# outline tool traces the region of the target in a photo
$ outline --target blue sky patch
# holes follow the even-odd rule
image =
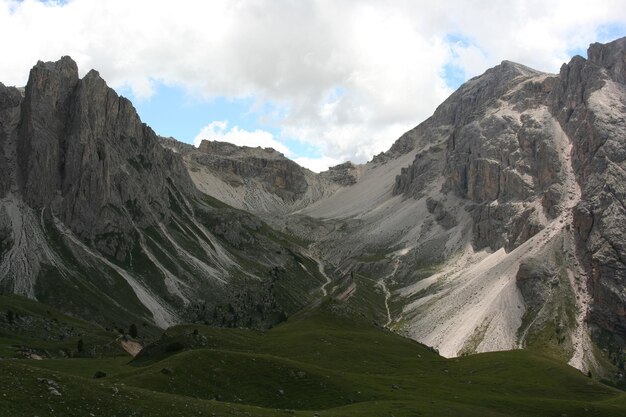
[[[455,90],[463,84],[467,79],[465,72],[462,67],[455,64],[454,61],[457,56],[453,48],[451,49],[452,55],[452,59],[443,67],[443,78],[449,88]],[[446,35],[445,40],[446,43],[451,46],[456,45],[462,48],[465,48],[473,44],[469,37],[463,35],[458,33],[451,33]]]
[[[612,23],[600,26],[597,30],[597,34],[595,42],[606,43],[622,37],[626,36],[626,24],[620,23]],[[573,48],[567,50],[568,55],[571,56],[579,55],[587,59],[587,51],[588,45],[583,46],[585,47]]]
[[[277,131],[269,125],[265,126],[259,122],[259,113],[250,111],[255,101],[251,98],[239,99],[232,99],[221,97],[205,100],[190,96],[184,88],[157,84],[155,93],[151,98],[142,100],[135,98],[129,88],[118,89],[119,93],[131,99],[142,120],[154,129],[157,134],[164,136],[171,136],[184,142],[193,143],[194,139],[201,129],[214,121],[228,120],[229,127],[237,126],[246,130],[262,129],[276,135]],[[264,106],[261,111],[268,110]]]

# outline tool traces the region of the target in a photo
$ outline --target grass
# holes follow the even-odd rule
[[[98,356],[105,355],[110,356],[124,353],[115,339],[119,336],[116,332],[107,330],[97,325],[66,315],[51,307],[19,296],[0,296],[0,357],[13,358],[24,356],[21,352],[28,351],[45,356],[60,356],[88,354]],[[83,340],[84,352],[77,352],[77,345],[79,340]],[[13,316],[12,320],[8,320],[9,310]]]
[[[9,402],[0,400],[0,415],[92,415],[97,416],[129,415],[162,416],[168,415],[265,416],[293,415],[298,416],[446,416],[622,416],[626,414],[626,395],[587,376],[553,358],[529,351],[496,352],[451,359],[442,358],[424,346],[372,325],[370,320],[347,315],[341,303],[328,300],[318,309],[296,314],[283,324],[268,331],[214,328],[198,325],[177,326],[167,330],[162,337],[133,361],[123,357],[108,357],[92,359],[0,360],[0,383]],[[62,396],[51,395],[46,379],[51,379]],[[91,378],[98,369],[108,375],[100,380]],[[167,348],[175,342],[176,349]]]
[[[375,263],[380,262],[388,258],[390,252],[386,251],[366,251],[366,252],[354,258],[355,261],[366,263]]]

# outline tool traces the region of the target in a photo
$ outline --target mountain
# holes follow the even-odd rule
[[[126,328],[132,323],[165,328],[180,321],[199,320],[226,326],[253,325],[263,327],[274,324],[317,297],[325,280],[313,258],[306,254],[306,245],[271,229],[259,218],[210,198],[197,190],[179,155],[163,147],[158,136],[140,120],[132,104],[116,94],[94,70],[79,78],[76,63],[66,56],[57,62],[39,62],[31,71],[25,90],[0,85],[0,291],[35,298],[75,315],[96,321],[110,328]]]
[[[190,320],[225,327],[270,327],[301,310],[317,309],[323,296],[334,299],[342,314],[366,319],[437,349],[443,356],[454,357],[480,352],[525,348],[555,357],[584,371],[607,375],[623,365],[626,333],[626,255],[624,173],[626,169],[626,67],[626,37],[607,44],[592,44],[587,59],[576,56],[556,74],[546,74],[508,60],[465,83],[435,110],[434,115],[398,139],[391,148],[364,165],[345,163],[317,175],[272,149],[251,148],[207,140],[196,147],[158,136],[140,121],[130,102],[118,96],[93,70],[80,80],[74,61],[66,57],[55,63],[37,63],[24,91],[0,85],[0,247],[1,292],[22,294],[115,329],[136,322],[163,327]]]
[[[331,196],[343,186],[355,184],[358,175],[357,167],[349,162],[331,168],[325,172],[318,174],[300,166],[272,148],[259,148],[241,147],[225,142],[202,140],[198,147],[179,142],[172,138],[161,138],[163,146],[181,155],[192,179],[199,190],[234,207],[245,210],[263,218],[267,221],[281,224],[280,219],[293,212],[304,208],[321,199]]]
[[[301,190],[317,190],[308,194],[273,195],[278,204],[267,205],[268,198],[249,197],[259,192],[267,194],[268,186],[250,186],[250,171],[228,168],[232,179],[214,187],[217,165],[231,167],[235,160],[222,152],[212,152],[218,162],[199,168],[202,150],[217,147],[206,142],[184,161],[196,185],[206,193],[261,216],[282,217],[272,223],[284,231],[313,239],[324,261],[335,268],[334,294],[352,304],[358,312],[368,311],[380,324],[438,349],[445,356],[524,347],[550,352],[582,370],[602,368],[594,343],[599,345],[615,363],[623,363],[625,306],[624,183],[625,52],[626,38],[606,44],[592,44],[585,59],[577,55],[556,75],[543,73],[507,60],[463,85],[435,110],[434,115],[398,139],[391,149],[359,167],[349,164],[301,182]],[[268,162],[270,150],[238,150],[248,155],[251,151]]]
[[[626,38],[605,45],[595,44],[590,47],[587,60],[576,56],[554,77],[508,61],[469,81],[442,104],[428,120],[399,139],[390,151],[366,165],[360,181],[348,190],[305,209],[302,213],[319,218],[359,218],[354,228],[324,239],[328,254],[352,268],[376,269],[362,264],[353,256],[363,252],[382,253],[387,271],[396,272],[380,285],[391,285],[395,329],[436,348],[446,356],[483,351],[539,346],[558,352],[582,370],[597,365],[588,335],[610,350],[619,363],[623,360],[624,262],[623,195],[625,85],[624,63]]]

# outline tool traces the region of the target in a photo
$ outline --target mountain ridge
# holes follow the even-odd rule
[[[79,81],[74,66],[65,58],[55,64],[37,64],[23,98],[17,89],[0,86],[0,147],[6,154],[0,161],[0,191],[4,197],[0,219],[2,289],[11,292],[25,292],[5,275],[39,263],[63,271],[62,262],[46,231],[58,230],[62,241],[92,257],[115,274],[157,294],[149,297],[185,317],[206,320],[204,299],[225,324],[255,303],[240,301],[263,293],[269,306],[284,297],[272,314],[293,312],[327,293],[345,306],[393,330],[439,349],[446,356],[524,347],[545,350],[583,370],[600,370],[597,344],[615,364],[624,363],[625,305],[626,238],[620,226],[626,219],[624,177],[626,171],[625,80],[626,37],[610,43],[590,45],[587,59],[575,57],[556,74],[545,74],[508,60],[465,83],[436,109],[432,116],[400,137],[390,148],[362,166],[346,163],[316,175],[274,151],[206,141],[197,148],[158,136],[138,119],[131,104],[113,93],[94,70]],[[228,296],[228,285],[247,286],[250,261],[252,275],[269,287]],[[125,175],[117,166],[144,173],[134,179],[133,191],[109,187]],[[124,263],[131,253],[155,271],[142,275]],[[21,236],[35,236],[36,251],[13,243]],[[95,241],[97,235],[110,232],[113,220],[122,224],[120,233]],[[132,136],[144,138],[127,150],[114,148]],[[170,283],[155,291],[154,276]],[[131,156],[108,166],[108,156]],[[111,120],[126,120],[131,112],[132,124],[119,126]],[[142,196],[135,204],[126,204],[131,193]],[[280,295],[269,289],[283,279]],[[219,278],[207,288],[206,276]],[[100,211],[109,203],[113,205],[104,217]],[[19,282],[32,288],[37,279]],[[221,300],[228,300],[229,308],[218,308]],[[27,253],[34,252],[42,259],[29,259]],[[47,79],[44,75],[53,70],[59,73]],[[177,252],[184,261],[166,255]],[[241,313],[252,321],[254,313]],[[202,295],[191,296],[200,287]]]
[[[235,304],[242,309],[237,320],[252,320],[262,326],[272,323],[286,311],[290,312],[309,301],[320,277],[314,272],[304,274],[305,282],[290,289],[283,283],[268,294],[269,282],[282,274],[271,276],[273,268],[300,268],[298,260],[304,250],[298,243],[288,242],[251,215],[233,210],[206,197],[197,190],[179,156],[162,146],[156,134],[140,120],[130,101],[119,97],[93,69],[80,80],[75,62],[66,56],[56,63],[38,63],[32,70],[23,96],[17,89],[0,86],[2,134],[0,138],[5,183],[0,201],[0,235],[2,239],[0,286],[3,292],[16,293],[48,302],[76,315],[88,317],[110,327],[126,327],[132,322],[166,327],[189,315],[194,316],[198,301],[206,308],[221,310],[211,320],[231,323],[236,319],[226,306]],[[272,260],[248,246],[258,243],[275,254]],[[259,312],[268,313],[263,318],[250,316],[257,303]],[[251,296],[246,283],[258,288]],[[239,299],[244,293],[250,298],[245,302]]]

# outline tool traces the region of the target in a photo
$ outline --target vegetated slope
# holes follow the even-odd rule
[[[38,359],[54,357],[83,357],[120,355],[127,356],[121,345],[122,335],[115,329],[106,329],[84,320],[68,316],[51,307],[23,297],[22,296],[0,296],[0,358],[23,358]]]
[[[424,346],[343,314],[341,303],[331,301],[315,312],[296,316],[269,331],[254,331],[238,329],[217,329],[204,326],[179,326],[169,329],[162,338],[131,363],[107,359],[75,359],[32,361],[2,360],[0,364],[3,390],[12,401],[0,401],[0,413],[17,416],[26,415],[126,415],[132,411],[137,415],[221,415],[228,416],[263,415],[377,416],[381,415],[412,416],[418,415],[511,416],[561,415],[576,416],[620,416],[626,408],[626,398],[623,393],[602,384],[553,359],[526,351],[499,352],[452,359],[443,358]],[[106,368],[107,377],[93,380],[92,374]]]
[[[73,314],[114,328],[143,323],[164,328],[180,321],[194,319],[225,326],[247,325],[264,327],[275,323],[318,296],[324,278],[316,271],[315,262],[304,255],[304,243],[274,231],[254,215],[230,207],[197,191],[179,155],[163,147],[155,133],[139,119],[131,103],[110,89],[95,70],[80,80],[76,65],[68,56],[57,62],[39,63],[32,69],[25,91],[0,85],[0,291],[39,299]]]

